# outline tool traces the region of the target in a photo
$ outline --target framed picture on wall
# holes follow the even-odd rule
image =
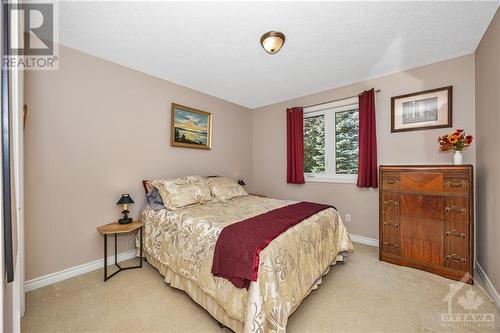
[[[211,137],[212,117],[211,113],[172,103],[171,114],[171,146],[202,149],[211,149]]]
[[[397,96],[391,98],[391,133],[398,132],[421,130],[440,128],[452,127],[452,86],[445,87]]]

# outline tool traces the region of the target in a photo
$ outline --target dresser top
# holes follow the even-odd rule
[[[411,169],[424,170],[428,169],[437,170],[469,170],[473,168],[473,165],[469,164],[465,164],[467,165],[380,165],[380,169],[385,169],[383,170],[392,169]]]

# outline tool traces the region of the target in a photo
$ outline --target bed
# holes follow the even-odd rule
[[[142,220],[145,224],[144,231],[144,254],[149,263],[156,268],[171,286],[185,291],[192,299],[206,310],[220,323],[237,332],[285,332],[288,318],[297,308],[305,297],[321,283],[323,276],[329,272],[330,267],[343,259],[353,248],[346,229],[337,211],[333,208],[322,210],[286,231],[272,241],[260,254],[257,280],[251,282],[248,289],[235,287],[231,282],[223,278],[214,276],[211,272],[214,251],[218,237],[224,227],[296,202],[273,199],[249,195],[245,195],[223,202],[213,202],[185,207],[172,211],[165,209],[155,210],[148,205],[142,213]]]

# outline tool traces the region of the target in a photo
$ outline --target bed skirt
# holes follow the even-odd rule
[[[225,326],[238,333],[252,333],[261,332],[262,326],[258,323],[252,322],[247,325],[240,320],[230,317],[227,313],[218,303],[214,298],[208,295],[191,280],[184,277],[176,273],[145,251],[144,255],[150,265],[156,268],[164,278],[164,281],[172,287],[182,290],[188,294],[196,303],[209,312],[212,317]],[[343,262],[344,258],[343,253],[339,253],[331,264],[326,270],[313,284],[309,290],[304,296],[301,301],[310,294],[313,290],[317,289],[322,282],[322,278],[330,271],[330,267],[338,262]],[[252,281],[249,290],[249,299],[252,299],[252,294],[257,293],[256,297],[260,297],[258,283]],[[290,316],[296,310],[301,303],[300,301],[295,308],[291,311]],[[250,315],[247,311],[247,317]]]

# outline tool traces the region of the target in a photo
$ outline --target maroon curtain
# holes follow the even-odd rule
[[[378,187],[377,176],[377,154],[376,131],[376,117],[375,108],[374,89],[371,89],[359,95],[359,146],[358,169],[357,187],[371,187],[376,188]]]
[[[303,126],[303,107],[295,107],[293,108],[287,109],[286,113],[287,117],[287,183],[297,184],[301,184],[305,183],[304,178],[304,149]]]

